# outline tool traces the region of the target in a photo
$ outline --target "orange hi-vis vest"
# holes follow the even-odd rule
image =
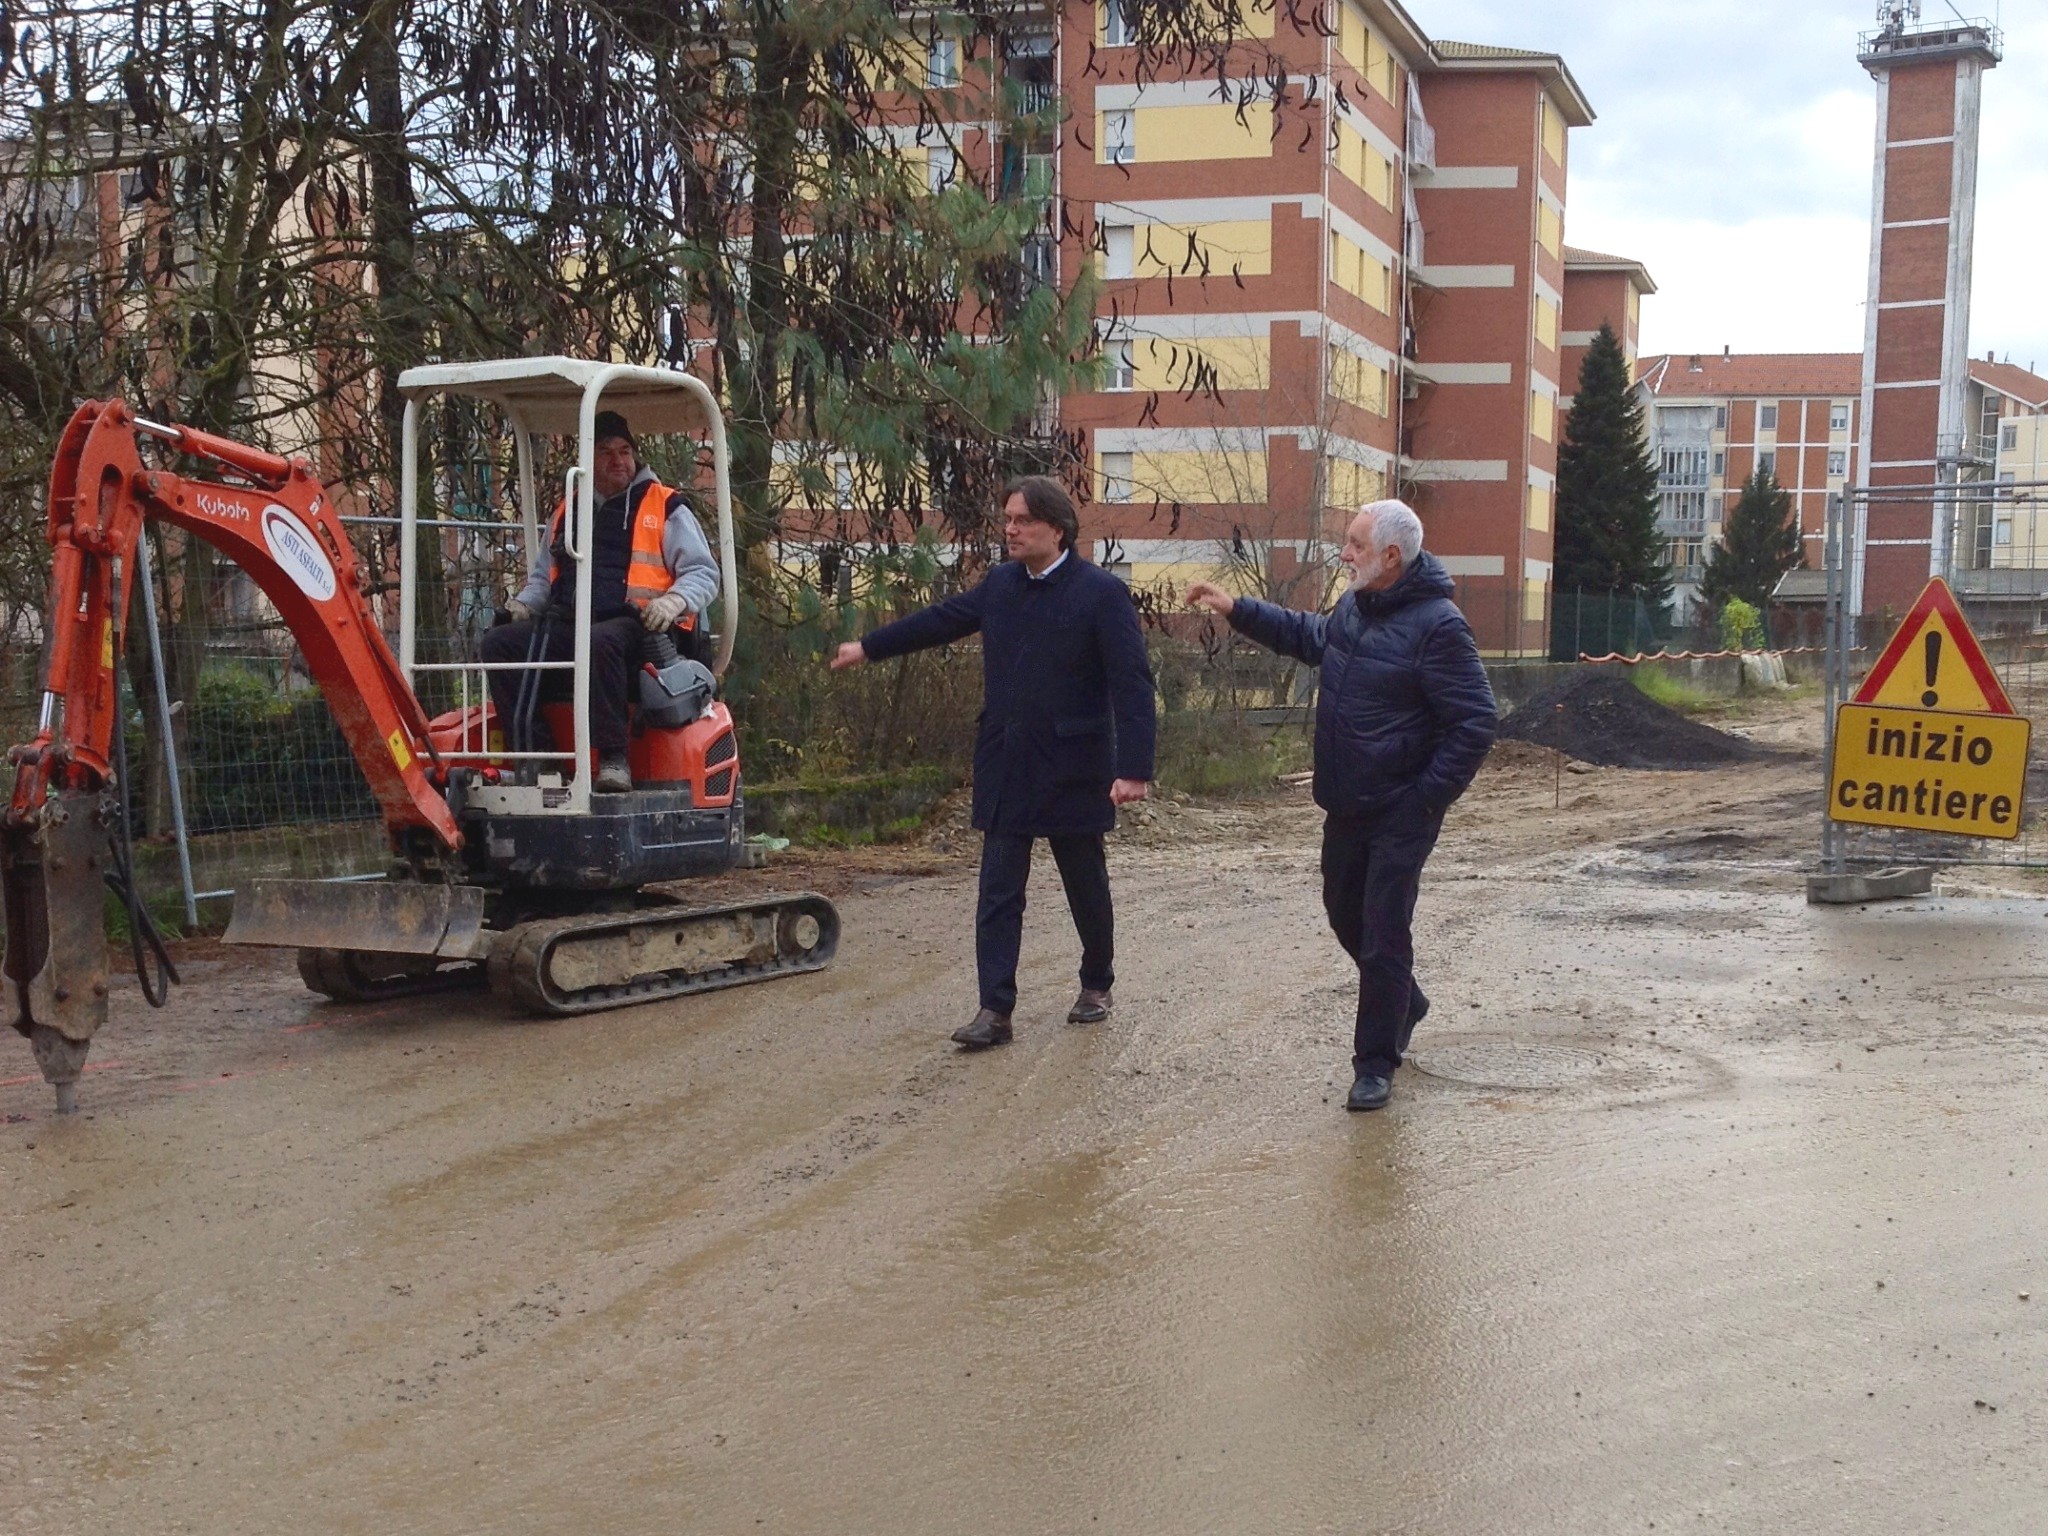
[[[670,590],[674,579],[665,562],[664,541],[668,501],[673,492],[658,481],[650,481],[632,514],[629,562],[626,580],[626,594],[629,604],[640,609]],[[566,503],[559,501],[548,525],[547,546],[551,555],[549,577],[551,584],[561,579],[561,561],[554,556],[566,510]],[[694,629],[698,617],[687,610],[674,626],[682,631]]]

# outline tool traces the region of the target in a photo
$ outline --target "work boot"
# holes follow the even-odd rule
[[[1080,990],[1078,998],[1067,1016],[1069,1024],[1091,1024],[1101,1022],[1107,1018],[1112,1006],[1112,999],[1109,989],[1093,989],[1084,987]]]
[[[632,790],[633,784],[628,760],[622,756],[601,759],[594,781],[594,790],[599,793],[626,793]]]
[[[1013,1035],[1010,1017],[983,1007],[971,1022],[952,1033],[951,1040],[971,1052],[1011,1042]]]

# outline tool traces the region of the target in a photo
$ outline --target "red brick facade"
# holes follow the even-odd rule
[[[1877,81],[1878,110],[1871,263],[1861,390],[1860,455],[1870,495],[1853,510],[1862,559],[1850,572],[1850,602],[1860,611],[1903,610],[1931,574],[1948,575],[1969,564],[1966,531],[1956,525],[1956,501],[1930,488],[1957,479],[1972,456],[1965,399],[1979,99],[1982,75],[1999,57],[1995,31],[1961,24],[1911,32],[1897,26],[1865,38],[1860,60]]]

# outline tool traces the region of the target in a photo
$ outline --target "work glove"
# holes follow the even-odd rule
[[[529,622],[533,617],[533,611],[528,605],[514,598],[507,604],[507,610],[513,622]]]
[[[687,600],[681,593],[670,591],[650,600],[642,611],[643,623],[647,631],[656,632],[666,630],[676,623],[687,611]]]

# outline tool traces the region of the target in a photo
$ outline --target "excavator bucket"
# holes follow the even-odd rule
[[[405,880],[342,882],[264,879],[237,892],[224,943],[419,956],[456,960],[482,957],[484,890],[474,886],[446,885]]]

